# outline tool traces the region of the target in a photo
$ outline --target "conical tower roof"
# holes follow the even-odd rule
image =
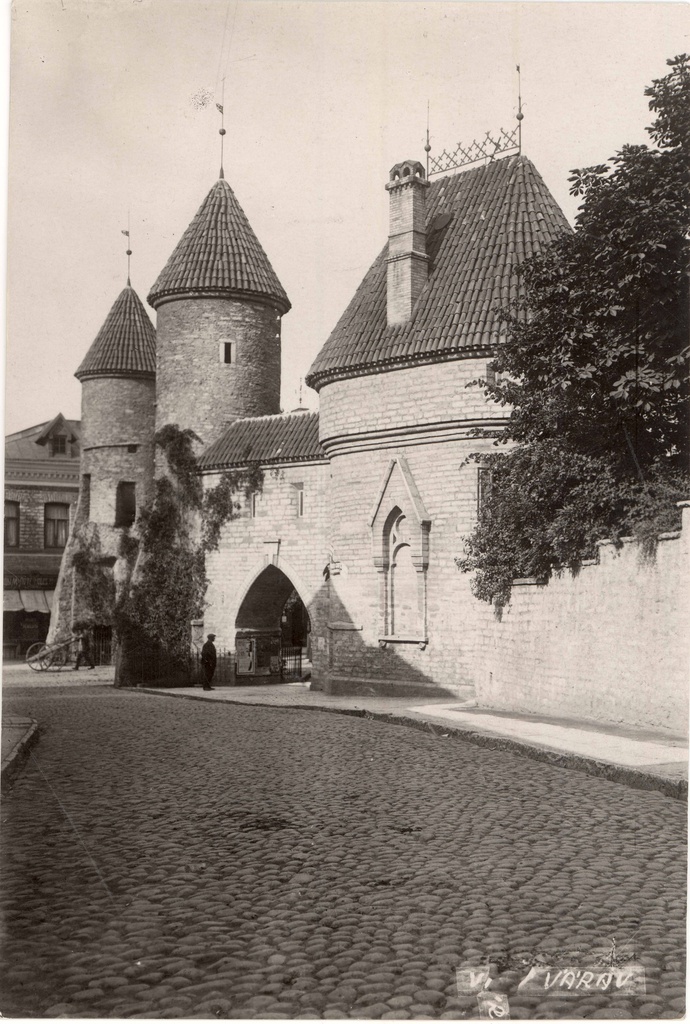
[[[291,304],[233,191],[222,177],[212,187],[172,254],[149,294],[148,301],[154,308],[176,297],[221,297],[261,299],[285,314],[290,308]]]
[[[120,376],[155,377],[156,365],[156,339],[155,330],[141,300],[128,283],[114,303],[105,321],[75,375],[79,380],[99,376]]]

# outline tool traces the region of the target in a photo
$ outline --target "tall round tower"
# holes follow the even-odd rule
[[[155,330],[141,301],[128,283],[116,300],[95,340],[75,374],[82,384],[82,493],[80,503],[83,521],[116,528],[132,525],[138,507],[142,505],[152,485],[154,466],[155,377],[156,341]]]
[[[157,392],[156,429],[172,422],[195,431],[205,446],[216,439],[230,420],[280,412],[280,317],[290,309],[290,302],[228,183],[221,177],[212,187],[151,290],[147,300],[157,312]]]

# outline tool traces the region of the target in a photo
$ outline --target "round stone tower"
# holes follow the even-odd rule
[[[76,514],[62,561],[51,616],[49,640],[69,638],[76,622],[86,622],[110,636],[113,606],[123,579],[122,570],[129,573],[121,543],[151,491],[154,477],[155,369],[155,331],[143,304],[127,281],[75,375],[82,384],[82,441],[80,490]],[[100,573],[97,586],[88,583],[89,571],[83,567],[84,557]]]
[[[272,414],[280,412],[280,317],[290,309],[289,300],[228,183],[221,177],[212,187],[151,290],[148,300],[157,313],[157,393],[156,430],[170,423],[194,430],[205,447],[217,438],[227,424],[237,418]]]
[[[82,384],[82,493],[80,497],[81,520],[103,526],[119,528],[132,525],[138,507],[142,506],[152,486],[154,466],[155,377],[156,341],[155,330],[141,301],[128,283],[116,300],[95,340],[75,374]]]

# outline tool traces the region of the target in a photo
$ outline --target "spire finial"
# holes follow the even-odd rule
[[[427,104],[427,116],[426,139],[426,143],[424,147],[426,154],[426,178],[429,179],[429,155],[431,150],[430,141],[430,133],[429,129],[430,119],[430,103],[428,99]]]
[[[222,103],[216,103],[216,106],[221,116],[221,127],[219,130],[219,134],[221,137],[221,157],[219,178],[224,179],[223,159],[224,151],[224,137],[226,133],[224,126],[224,99],[225,77],[222,78]]]
[[[516,65],[516,69],[518,76],[518,112],[516,116],[518,123],[518,151],[521,155],[521,138],[522,122],[524,115],[522,112],[521,87],[520,65]]]
[[[303,379],[304,378],[300,377],[299,390],[299,407],[302,408],[303,404]]]
[[[131,288],[130,275],[130,263],[132,252],[129,241],[130,237],[130,214],[128,209],[128,226],[127,230],[122,229],[121,233],[128,238],[128,247],[126,251],[127,259],[127,286]]]

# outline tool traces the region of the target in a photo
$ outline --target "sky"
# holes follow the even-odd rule
[[[423,159],[428,104],[432,154],[516,124],[518,63],[524,111],[523,152],[532,159],[572,223],[577,207],[567,188],[570,169],[603,162],[625,144],[644,142],[651,118],[643,88],[666,73],[666,59],[690,49],[690,5],[682,3],[452,3],[225,0],[16,0],[9,13],[11,46],[5,433],[51,419],[59,411],[69,418],[80,418],[80,386],[73,375],[127,279],[125,228],[130,227],[133,286],[143,300],[219,173],[220,155],[218,103],[225,108],[225,173],[294,307],[283,319],[283,409],[298,406],[301,381],[388,234],[388,197],[384,188],[391,165],[407,158]],[[319,398],[305,385],[303,403],[316,409]]]

